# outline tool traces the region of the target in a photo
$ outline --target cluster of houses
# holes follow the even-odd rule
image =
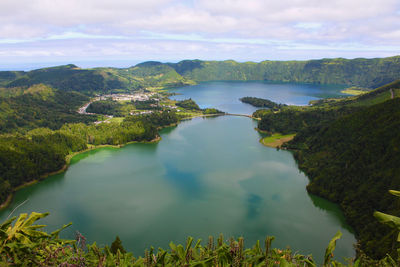
[[[91,103],[98,101],[105,100],[109,100],[111,99],[115,101],[146,101],[156,94],[152,92],[150,93],[146,93],[124,94],[116,94],[102,95],[98,95],[89,102],[83,106],[79,108],[78,113],[82,114],[93,115],[97,114],[86,112],[86,110]],[[162,105],[158,104],[151,104],[148,106],[155,107],[159,107],[168,108],[174,110],[181,111],[176,106],[170,105]],[[142,111],[134,111],[130,112],[130,115],[139,115],[150,114],[154,112],[153,110],[146,110]],[[113,116],[107,115],[107,119],[103,121],[98,121],[94,122],[95,126],[101,123],[109,123]],[[157,102],[160,100],[156,98],[151,98]]]
[[[117,101],[145,101],[151,99],[149,98],[155,94],[156,93],[136,93],[134,94],[113,94],[97,96],[95,99],[100,100],[106,100],[111,99]]]

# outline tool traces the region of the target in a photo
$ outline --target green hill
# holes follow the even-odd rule
[[[11,97],[0,97],[0,133],[8,133],[18,131],[23,132],[40,127],[47,127],[53,129],[59,129],[64,123],[79,122],[88,122],[96,120],[93,116],[81,115],[76,112],[80,106],[89,101],[89,98],[77,92],[67,92],[59,90],[55,90],[48,86],[41,84],[37,84],[20,91],[19,95]]]
[[[303,61],[265,61],[258,63],[251,62],[239,63],[233,60],[217,61],[186,60],[176,63],[164,63],[153,61],[141,63],[129,68],[106,68],[84,69],[79,68],[73,64],[35,70],[27,72],[0,71],[0,86],[11,88],[28,87],[35,84],[42,83],[64,91],[76,91],[88,93],[95,93],[124,92],[138,89],[171,87],[195,84],[197,82],[220,80],[229,81],[233,80],[242,81],[254,80],[284,82],[293,82],[331,84],[342,84],[361,87],[374,88],[400,79],[400,55],[395,57],[368,59],[346,59],[340,58]]]
[[[15,80],[7,84],[6,87],[10,88],[17,87],[28,87],[37,84],[42,83],[57,89],[65,91],[92,92],[106,92],[113,89],[128,89],[128,85],[119,77],[112,74],[106,71],[86,69],[81,69],[74,65],[70,64],[71,65],[60,66],[35,70],[24,73],[24,75],[20,76]]]

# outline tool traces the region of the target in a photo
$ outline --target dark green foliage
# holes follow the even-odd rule
[[[137,122],[141,122],[145,125],[150,125],[159,128],[167,126],[177,124],[178,120],[177,114],[173,111],[165,111],[161,112],[152,112],[152,113],[139,116],[129,116],[125,118],[124,122],[127,123]]]
[[[22,71],[0,71],[0,85],[3,86],[4,86],[13,81],[17,79],[26,73]]]
[[[214,108],[205,108],[207,109],[203,109],[203,114],[207,115],[218,114],[225,114],[225,112],[219,110]]]
[[[110,250],[113,254],[117,254],[119,250],[120,254],[121,253],[125,254],[126,252],[126,251],[122,245],[122,243],[119,237],[120,236],[116,236],[116,238],[111,245]]]
[[[361,245],[361,249],[374,258],[384,257],[387,252],[394,252],[392,245],[393,238],[390,229],[378,223],[372,215],[375,210],[395,214],[400,214],[400,202],[394,199],[386,192],[391,188],[400,188],[400,134],[400,98],[366,108],[347,116],[342,116],[328,124],[324,124],[312,129],[300,129],[293,141],[285,146],[294,150],[294,155],[300,167],[310,178],[310,184],[306,187],[309,192],[326,198],[340,204],[349,223],[356,231],[356,235]]]
[[[107,115],[122,116],[120,108],[122,106],[119,102],[111,100],[103,100],[101,101],[97,101],[93,102],[87,107],[86,112],[91,113],[102,114]]]
[[[200,108],[197,104],[196,102],[191,99],[185,99],[187,100],[178,101],[175,105],[186,109],[193,110],[200,110]]]
[[[153,99],[148,99],[150,100],[140,101],[134,101],[133,103],[136,108],[136,109],[143,110],[159,110],[163,109],[159,106],[157,101]]]
[[[242,97],[244,98],[240,98],[240,100],[241,102],[249,104],[255,107],[263,107],[273,109],[279,109],[284,106],[287,106],[284,104],[279,104],[269,100],[255,97]]]
[[[82,70],[73,64],[69,65],[47,68],[35,70],[28,72],[22,77],[8,84],[8,87],[27,86],[31,86],[35,84],[42,83],[53,87],[58,89],[72,91],[82,91],[83,87],[88,91],[93,91],[98,88],[103,84],[103,79],[100,75],[96,76],[91,72],[86,70]]]
[[[289,134],[301,131],[307,131],[312,133],[321,126],[331,122],[337,118],[355,111],[358,108],[343,107],[335,109],[315,108],[303,110],[295,108],[287,108],[277,113],[269,111],[265,112],[258,112],[253,115],[256,116],[261,116],[261,121],[259,121],[258,128],[261,130],[274,133]]]
[[[26,93],[20,96],[5,98],[0,98],[0,133],[19,131],[23,132],[29,130],[39,127],[45,127],[53,129],[59,129],[64,123],[81,122],[90,122],[95,121],[95,118],[91,116],[83,115],[77,113],[77,108],[89,100],[89,98],[76,92],[66,92],[50,89],[46,94],[40,92],[36,93]]]
[[[0,136],[0,164],[1,182],[6,186],[1,188],[1,197],[0,202],[4,201],[14,188],[27,182],[40,178],[44,174],[60,170],[66,164],[65,159],[66,155],[72,152],[80,151],[86,148],[86,142],[78,136],[57,131],[54,132],[48,129],[37,129],[24,136],[20,135],[9,136],[11,135]]]

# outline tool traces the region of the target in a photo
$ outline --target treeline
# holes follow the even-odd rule
[[[190,98],[185,100],[179,101],[176,102],[176,106],[178,106],[186,109],[193,110],[201,110],[197,103]]]
[[[283,104],[279,104],[267,99],[259,98],[255,97],[251,97],[247,96],[247,97],[240,98],[240,100],[241,102],[249,104],[255,107],[263,107],[271,109],[279,109],[287,105]]]
[[[76,92],[65,92],[53,89],[43,85],[37,85],[25,89],[23,94],[13,97],[0,97],[0,133],[9,133],[17,131],[24,132],[40,127],[44,127],[52,129],[59,129],[64,123],[86,122],[85,123],[96,121],[96,118],[92,116],[82,115],[76,112],[80,106],[89,101],[88,97]]]
[[[257,111],[252,115],[256,117],[262,117],[258,124],[258,128],[261,130],[273,133],[290,134],[302,131],[309,131],[311,134],[314,130],[318,129],[324,125],[328,124],[339,117],[349,114],[359,109],[356,107],[349,107],[343,106],[343,107],[327,109],[328,108],[311,108],[303,109],[295,107],[288,107],[283,109],[279,112],[275,113],[271,110]]]
[[[88,148],[88,145],[120,145],[134,141],[150,141],[154,139],[158,136],[158,128],[179,122],[175,112],[164,112],[160,113],[148,114],[144,116],[132,116],[126,117],[122,123],[102,123],[98,125],[86,125],[82,123],[74,124],[66,124],[60,129],[55,131],[45,128],[39,128],[29,132],[24,135],[18,134],[6,134],[0,136],[0,202],[4,202],[13,190],[24,183],[39,179],[46,174],[60,170],[66,163],[66,156],[71,153],[82,151]]]
[[[108,115],[121,116],[122,114],[121,109],[122,103],[121,105],[118,101],[110,100],[100,100],[102,101],[97,101],[93,102],[87,107],[86,111],[89,113]]]

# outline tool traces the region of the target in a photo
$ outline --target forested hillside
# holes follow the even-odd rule
[[[383,257],[395,244],[393,238],[393,233],[391,229],[380,224],[373,216],[373,212],[377,210],[393,214],[400,214],[400,202],[388,193],[388,189],[400,189],[400,134],[400,97],[383,103],[366,108],[347,116],[343,116],[326,126],[318,129],[312,133],[308,131],[299,132],[295,139],[287,147],[295,151],[294,155],[299,164],[300,169],[304,171],[310,179],[310,184],[306,187],[310,193],[318,195],[340,204],[349,223],[355,228],[363,250],[368,254],[377,257]]]
[[[225,80],[264,80],[269,81],[292,82],[318,83],[325,84],[340,84],[353,85],[372,88],[375,88],[393,81],[400,78],[400,56],[394,57],[370,59],[346,59],[340,58],[303,61],[265,61],[258,63],[251,62],[239,63],[231,60],[225,61],[211,61],[187,60],[174,64],[169,64],[180,74],[188,79],[196,81]]]
[[[397,244],[393,238],[393,230],[380,224],[373,216],[373,212],[377,210],[393,214],[400,214],[400,202],[388,193],[388,189],[400,189],[400,170],[399,166],[400,156],[399,150],[400,140],[400,98],[396,97],[400,86],[400,82],[395,82],[377,89],[365,95],[344,100],[332,101],[323,101],[315,106],[305,108],[287,107],[276,113],[270,112],[260,113],[262,118],[258,125],[260,129],[272,132],[277,132],[285,134],[296,133],[295,139],[283,146],[292,150],[301,170],[305,172],[310,179],[307,189],[310,193],[318,195],[340,204],[346,218],[350,224],[354,228],[362,250],[372,257],[379,258],[384,257],[388,251],[394,254]],[[394,99],[390,99],[393,91]]]
[[[400,78],[400,55],[395,57],[368,59],[346,59],[340,58],[303,61],[265,61],[258,63],[251,62],[239,63],[232,60],[220,61],[185,60],[177,63],[163,63],[151,61],[138,64],[129,68],[106,68],[82,69],[72,64],[62,66],[40,69],[27,72],[4,71],[0,72],[0,86],[9,88],[22,87],[27,87],[40,83],[65,91],[77,91],[89,94],[132,91],[132,90],[152,88],[162,88],[196,84],[196,82],[220,80],[237,80],[242,81],[255,80],[283,82],[295,82],[329,84],[340,84],[373,88],[392,82]]]
[[[66,92],[52,89],[52,88],[42,84],[38,84],[25,89],[21,89],[19,95],[11,97],[0,97],[0,133],[25,132],[40,127],[46,127],[52,129],[59,129],[64,123],[81,122],[92,122],[96,120],[94,116],[81,115],[76,112],[78,107],[89,101],[88,97],[77,92]]]

